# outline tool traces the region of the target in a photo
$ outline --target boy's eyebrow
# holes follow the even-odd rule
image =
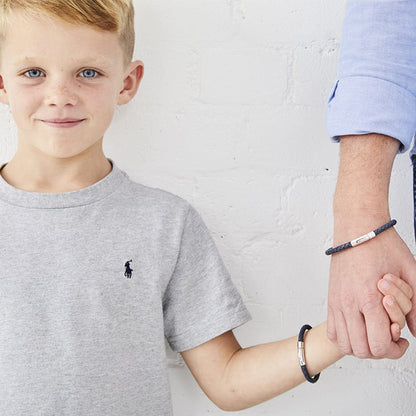
[[[13,61],[13,64],[19,64],[29,62],[35,61],[37,59],[33,57],[25,57],[23,58],[19,58]]]
[[[110,61],[108,59],[95,57],[90,57],[92,58],[87,58],[78,60],[74,59],[74,64],[77,65],[82,66],[94,64],[97,65],[101,65],[105,66],[110,64]],[[38,63],[43,58],[40,58],[27,56],[22,58],[17,59],[12,63],[15,65]]]

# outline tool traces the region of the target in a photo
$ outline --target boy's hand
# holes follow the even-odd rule
[[[404,327],[406,322],[405,317],[410,311],[412,307],[411,299],[413,295],[412,289],[405,281],[394,275],[390,274],[386,274],[378,283],[378,288],[383,295],[383,305],[390,318],[391,324],[391,333],[393,341],[397,342],[400,338],[401,331]]]

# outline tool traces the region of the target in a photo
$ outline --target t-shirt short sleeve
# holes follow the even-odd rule
[[[184,223],[179,252],[176,265],[163,298],[165,335],[172,349],[179,352],[191,349],[247,322],[251,317],[224,264],[219,254],[215,244],[199,213],[190,205]]]

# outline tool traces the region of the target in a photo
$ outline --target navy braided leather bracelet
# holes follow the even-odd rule
[[[397,221],[393,219],[389,222],[369,233],[355,239],[349,242],[327,250],[325,252],[326,255],[331,255],[335,253],[339,252],[343,250],[363,243],[375,237],[382,232],[395,225],[396,225]]]
[[[316,383],[320,377],[320,373],[312,377],[309,374],[307,370],[306,365],[304,350],[304,335],[306,331],[311,329],[313,328],[309,325],[307,324],[303,326],[302,327],[299,333],[298,340],[297,348],[298,350],[298,357],[300,366],[306,380],[311,383]]]

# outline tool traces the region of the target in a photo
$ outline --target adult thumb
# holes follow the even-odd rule
[[[407,325],[408,325],[410,331],[415,338],[416,336],[416,301],[414,297],[412,300],[412,309],[406,316]]]
[[[402,270],[402,277],[410,286],[412,290],[412,296],[411,300],[412,304],[412,308],[410,312],[406,316],[407,324],[412,335],[416,337],[416,262],[412,255],[410,256],[405,264],[405,266]]]

